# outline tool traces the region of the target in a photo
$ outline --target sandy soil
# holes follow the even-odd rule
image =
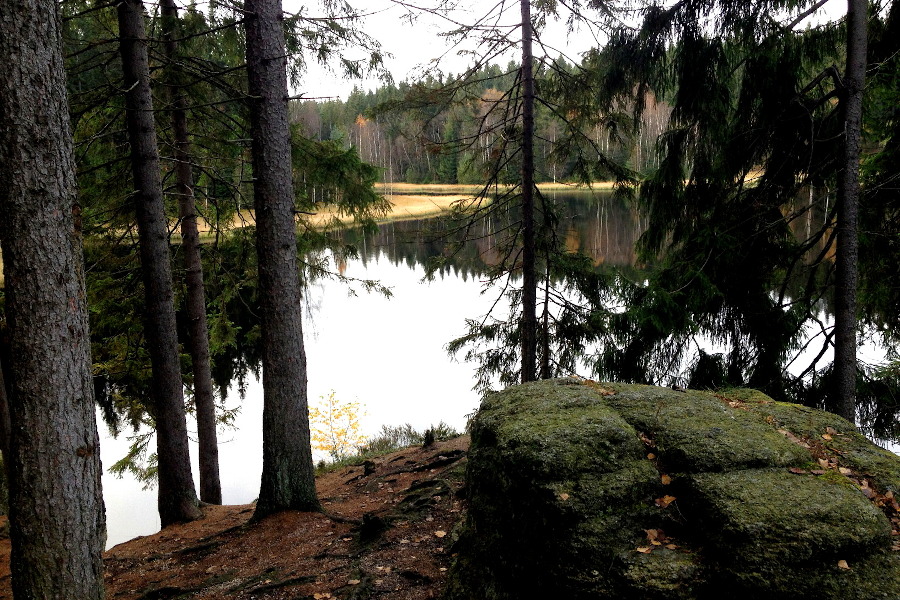
[[[129,600],[208,599],[312,600],[367,597],[406,600],[424,600],[439,597],[450,564],[452,531],[465,510],[461,492],[468,440],[465,436],[426,447],[409,448],[371,461],[366,465],[346,468],[318,477],[317,488],[325,513],[284,512],[251,525],[253,505],[204,507],[204,519],[117,545],[105,554],[107,598]],[[9,539],[0,540],[0,599],[11,599],[9,569]]]

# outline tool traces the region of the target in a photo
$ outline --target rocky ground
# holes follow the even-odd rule
[[[439,597],[451,559],[450,544],[454,527],[460,520],[464,506],[461,495],[469,439],[465,436],[426,447],[410,448],[320,476],[316,482],[324,513],[286,512],[250,525],[253,505],[204,507],[205,518],[115,546],[105,554],[107,598],[111,600],[228,599],[310,600],[368,598],[419,600]],[[11,598],[9,571],[9,539],[0,540],[0,598]]]

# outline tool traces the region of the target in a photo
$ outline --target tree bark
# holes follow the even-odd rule
[[[847,60],[844,81],[844,116],[845,122],[844,161],[839,190],[838,206],[835,302],[835,352],[834,363],[836,404],[840,415],[853,423],[856,417],[857,337],[857,299],[859,246],[858,239],[858,210],[860,193],[859,172],[861,145],[862,107],[866,65],[868,2],[864,0],[848,0],[847,29]]]
[[[536,314],[537,280],[536,247],[534,216],[534,155],[533,151],[534,131],[534,103],[535,89],[533,67],[531,8],[529,0],[521,0],[522,34],[522,62],[523,124],[521,184],[522,188],[522,233],[523,239],[522,262],[523,281],[521,327],[521,344],[522,352],[521,379],[522,383],[536,380],[537,358],[537,318]]]
[[[306,362],[302,331],[301,294],[297,257],[296,229],[291,174],[291,154],[287,108],[286,53],[280,0],[246,0],[246,48],[253,161],[255,215],[262,327],[262,352],[264,399],[263,428],[263,468],[260,493],[254,519],[282,510],[319,510],[319,503],[316,495],[308,418]]]
[[[176,27],[178,16],[174,0],[161,0],[160,4],[163,29],[164,51],[167,58],[168,86],[174,141],[175,174],[176,180],[175,190],[178,200],[185,268],[186,304],[189,337],[188,342],[193,371],[194,399],[198,432],[200,499],[209,504],[222,504],[219,469],[214,393],[212,384],[206,304],[194,192],[186,111],[186,99],[180,87],[177,63]]]
[[[147,45],[143,17],[143,6],[141,0],[123,0],[117,7],[121,52],[126,93],[126,116],[135,189],[133,197],[138,228],[142,272],[145,289],[145,332],[152,365],[152,411],[156,426],[159,488],[158,505],[162,527],[201,517],[191,471],[177,336],[167,227],[165,219],[159,159],[150,85]]]
[[[101,469],[94,403],[83,262],[81,250],[72,138],[68,110],[57,4],[50,0],[8,0],[0,13],[0,170],[0,206],[7,318],[11,356],[9,389],[12,430],[10,441],[12,574],[12,589],[14,599],[97,600],[104,598],[102,554],[105,542],[105,519],[101,485]]]

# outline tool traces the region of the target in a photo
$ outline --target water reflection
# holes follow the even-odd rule
[[[580,252],[591,257],[596,265],[631,266],[636,262],[634,246],[642,231],[638,216],[625,199],[617,197],[610,191],[573,191],[548,194],[548,199],[555,201],[559,214],[558,233],[567,251]],[[446,224],[438,219],[392,222],[381,226],[375,236],[365,237],[358,231],[346,231],[344,240],[358,246],[364,265],[375,256],[384,256],[394,264],[404,264],[411,268],[428,264],[429,260],[447,254]],[[498,251],[499,241],[497,232],[506,228],[516,215],[493,215],[474,224],[468,234],[472,241],[461,248],[444,269],[465,278],[478,277],[500,262]]]
[[[306,295],[305,329],[309,376],[309,397],[312,402],[334,390],[338,398],[360,400],[365,406],[364,433],[372,435],[383,425],[409,423],[419,430],[442,420],[462,431],[468,414],[476,409],[479,399],[473,388],[475,365],[457,362],[448,358],[443,345],[465,332],[465,319],[485,314],[495,301],[495,292],[482,293],[485,274],[496,262],[495,222],[481,223],[476,242],[467,246],[430,281],[423,281],[428,260],[446,254],[446,243],[436,235],[436,222],[414,220],[383,225],[375,236],[367,239],[348,231],[345,239],[360,248],[360,260],[339,261],[337,268],[348,278],[377,279],[394,293],[390,300],[378,294],[352,293],[339,281],[324,279],[311,283]],[[228,386],[227,407],[240,407],[235,430],[220,431],[221,472],[224,502],[231,504],[249,503],[257,496],[261,467],[261,388],[252,371],[258,364],[258,350],[249,340],[234,347],[232,356],[218,365],[219,375]],[[611,194],[572,193],[555,196],[561,207],[560,234],[567,250],[589,255],[596,266],[630,267],[636,262],[634,247],[643,227],[631,207]],[[135,480],[116,481],[104,476],[110,545],[159,530],[155,491],[143,491]],[[255,290],[247,277],[247,289],[228,306],[236,325],[246,333],[255,329]],[[238,248],[231,250],[230,277],[242,270],[253,273],[252,254]],[[109,465],[123,456],[126,443],[106,437],[101,447],[104,464]],[[246,398],[241,399],[233,382],[240,373],[246,376]],[[224,284],[224,277],[208,279],[212,286]]]

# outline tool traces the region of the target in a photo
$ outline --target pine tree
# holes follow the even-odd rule
[[[841,101],[843,105],[844,127],[844,151],[839,186],[837,228],[837,247],[835,285],[835,405],[842,416],[853,423],[856,419],[857,355],[857,290],[859,278],[859,235],[858,230],[860,187],[859,180],[865,76],[867,61],[867,34],[868,2],[864,0],[848,0],[847,27],[847,53]]]
[[[72,598],[100,600],[104,597],[102,556],[105,539],[105,519],[101,486],[101,469],[94,408],[78,202],[76,196],[72,138],[66,97],[59,18],[56,2],[18,0],[4,3],[0,27],[0,58],[5,66],[0,73],[0,174],[4,183],[0,195],[0,208],[4,216],[0,229],[4,270],[5,305],[10,343],[10,404],[13,427],[7,459],[10,473],[10,520],[12,589],[14,598]]]
[[[258,519],[281,510],[318,510],[319,503],[316,495],[308,415],[306,359],[303,341],[301,308],[302,302],[297,257],[296,222],[294,216],[294,196],[292,188],[290,136],[287,112],[287,68],[281,4],[280,0],[245,0],[247,69],[253,161],[254,200],[262,325],[262,354],[264,401],[263,424],[263,467],[261,489],[253,518]]]
[[[185,269],[185,306],[189,323],[188,345],[192,363],[194,402],[196,411],[199,465],[200,500],[212,504],[222,504],[222,495],[220,483],[216,426],[216,410],[211,371],[206,302],[195,199],[186,109],[187,99],[182,87],[185,83],[178,67],[177,31],[178,15],[174,0],[162,0],[160,4],[165,56],[167,60],[169,101],[174,139],[175,189],[178,201]]]
[[[159,510],[162,527],[201,517],[191,471],[175,315],[168,235],[165,214],[150,79],[142,0],[125,0],[117,6],[122,64],[126,88],[126,111],[135,191],[133,199],[139,233],[141,261],[145,295],[146,324],[145,328],[153,372],[152,391],[152,415],[156,426],[159,485]]]

